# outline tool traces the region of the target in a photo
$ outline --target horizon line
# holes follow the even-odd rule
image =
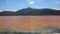
[[[18,10],[14,10],[14,9],[3,9],[3,10],[0,10],[1,13],[2,11],[12,11],[15,12],[18,11],[19,9]],[[60,9],[57,9],[57,8],[32,8],[32,9],[53,9],[53,10],[60,10]],[[22,8],[22,9],[20,9],[21,11],[22,9],[26,9],[26,8]],[[31,8],[31,7],[30,7]]]

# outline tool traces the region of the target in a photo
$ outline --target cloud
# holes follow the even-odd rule
[[[54,3],[59,4],[60,4],[60,1],[57,1]]]
[[[34,4],[35,2],[32,0],[27,0],[27,1],[29,4],[30,5]]]
[[[60,10],[60,8],[53,8],[51,9]]]
[[[12,11],[16,12],[18,10],[10,9],[2,9],[4,10],[0,10],[0,12],[5,11]]]
[[[35,3],[34,1],[30,1],[29,4],[31,5]]]
[[[1,13],[3,10],[0,10]]]

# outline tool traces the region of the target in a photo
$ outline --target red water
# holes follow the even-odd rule
[[[33,28],[34,29],[38,29],[48,26],[56,27],[54,26],[59,27],[60,27],[60,16],[0,16],[0,29],[4,29],[9,28],[13,30],[21,30],[22,31],[27,30],[31,30]]]

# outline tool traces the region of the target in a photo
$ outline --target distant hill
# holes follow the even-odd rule
[[[48,9],[49,8],[39,9],[28,8],[30,7],[23,9],[22,9],[15,12],[13,11],[4,11],[0,12],[0,16],[12,16],[25,15],[60,15],[60,10]]]

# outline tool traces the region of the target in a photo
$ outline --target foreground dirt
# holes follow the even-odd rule
[[[13,31],[31,31],[32,29],[37,31],[38,30],[44,27],[50,26],[55,27],[60,27],[60,16],[0,16],[0,27],[1,31],[9,29]]]

